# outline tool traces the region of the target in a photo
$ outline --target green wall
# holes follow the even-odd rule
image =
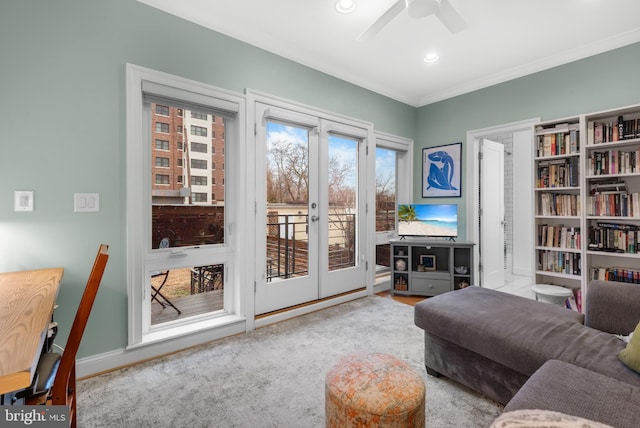
[[[640,103],[640,79],[637,74],[640,69],[640,47],[639,43],[514,80],[419,108],[416,126],[414,166],[414,202],[423,200],[421,194],[422,148],[463,141],[463,151],[462,198],[448,198],[442,200],[460,204],[460,231],[466,231],[466,210],[465,201],[467,196],[465,167],[468,161],[465,156],[466,132],[540,117],[543,121]]]
[[[60,266],[65,268],[56,317],[60,324],[60,342],[65,341],[99,243],[109,243],[111,257],[78,355],[82,357],[123,348],[127,342],[126,211],[125,64],[132,63],[210,84],[240,93],[250,88],[375,123],[378,130],[413,138],[416,109],[279,57],[131,0],[0,0],[0,228],[0,272]],[[73,213],[73,192],[100,192],[100,213]],[[15,213],[13,209],[14,190],[34,190],[35,212]]]
[[[78,356],[84,357],[123,348],[127,343],[125,109],[125,63],[132,63],[239,92],[250,88],[374,123],[377,130],[416,139],[415,200],[420,200],[420,148],[465,140],[466,131],[540,116],[545,119],[640,102],[640,80],[631,74],[640,67],[640,44],[417,109],[368,91],[143,5],[133,0],[0,0],[0,243],[0,272],[58,266],[66,268],[55,317],[61,325],[60,340],[65,339],[99,243],[109,243],[111,257]],[[100,213],[73,213],[73,192],[100,192]],[[35,211],[30,213],[13,212],[13,191],[32,189],[35,193]]]

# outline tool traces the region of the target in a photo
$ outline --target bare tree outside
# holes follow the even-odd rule
[[[308,193],[309,181],[308,172],[309,164],[307,147],[304,143],[292,140],[277,139],[270,141],[270,148],[268,158],[267,181],[267,201],[270,203],[298,203],[308,200]]]

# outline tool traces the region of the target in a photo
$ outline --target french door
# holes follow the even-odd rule
[[[366,286],[365,239],[365,187],[367,130],[318,117],[304,112],[294,111],[257,102],[256,109],[256,146],[258,202],[256,212],[258,236],[257,260],[261,260],[262,276],[256,284],[256,314],[262,314],[313,301]]]

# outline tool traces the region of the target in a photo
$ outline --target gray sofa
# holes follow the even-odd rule
[[[420,302],[415,306],[415,324],[425,331],[425,366],[431,375],[444,375],[506,405],[505,410],[539,408],[563,412],[620,427],[640,425],[640,375],[627,367],[618,359],[617,353],[626,346],[615,334],[629,335],[640,321],[640,285],[593,281],[589,284],[585,308],[585,315],[554,305],[478,287],[471,287],[446,293]],[[605,415],[595,419],[598,413]]]

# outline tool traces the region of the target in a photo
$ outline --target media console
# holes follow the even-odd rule
[[[390,240],[392,257],[391,264],[391,294],[433,296],[474,284],[473,270],[473,242],[412,238],[399,240]]]

